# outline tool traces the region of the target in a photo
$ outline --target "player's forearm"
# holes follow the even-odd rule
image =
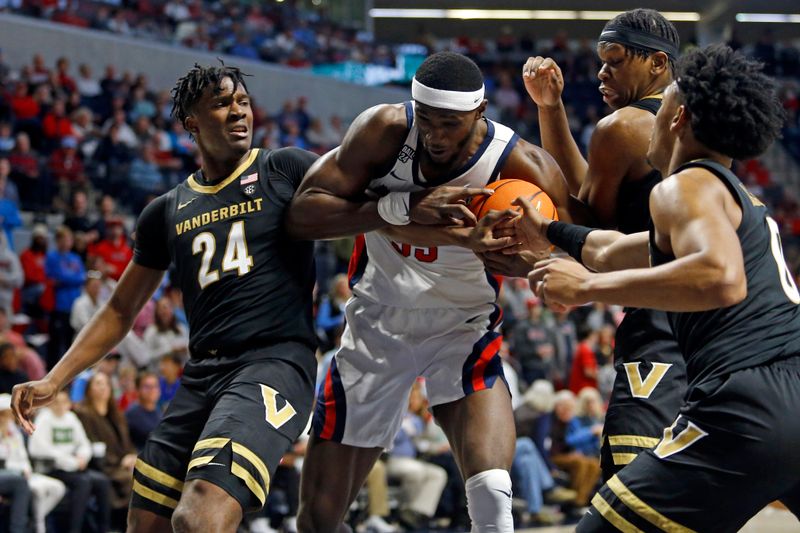
[[[701,253],[696,253],[653,268],[643,268],[596,274],[584,281],[581,290],[584,300],[634,307],[655,309],[676,312],[699,312],[731,306],[743,300],[748,290],[733,267],[706,257]]]
[[[321,189],[309,188],[298,194],[291,203],[286,219],[286,230],[290,237],[300,240],[320,240],[335,239],[372,231],[386,226],[387,222],[378,214],[377,201],[372,200],[359,202],[341,198]]]
[[[411,245],[417,247],[423,247],[427,248],[441,246],[458,246],[467,247],[466,244],[471,228],[467,228],[443,226],[434,226],[412,223],[402,226],[387,226],[380,231],[393,240]]]
[[[648,236],[647,232],[631,235],[626,235],[617,231],[603,230],[595,230],[589,234],[581,252],[581,258],[584,265],[595,272],[610,272],[614,271],[649,267],[649,257]]]
[[[588,164],[582,155],[571,133],[565,108],[562,101],[556,107],[539,107],[538,112],[542,147],[556,160],[566,179],[570,193],[577,196],[580,190],[583,179],[587,172]]]
[[[59,389],[72,381],[79,373],[93,365],[112,350],[124,337],[131,328],[136,315],[132,314],[125,316],[113,309],[110,303],[106,303],[80,332],[71,347],[57,364],[48,374],[47,378],[54,382]]]

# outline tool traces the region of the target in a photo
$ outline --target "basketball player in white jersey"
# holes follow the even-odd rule
[[[433,413],[447,435],[466,485],[469,512],[474,532],[512,532],[510,467],[515,449],[515,433],[510,399],[499,356],[501,311],[495,304],[499,284],[474,254],[509,245],[504,238],[493,239],[491,228],[509,214],[496,212],[475,225],[467,210],[453,211],[452,202],[460,188],[474,194],[498,178],[517,178],[534,182],[550,196],[559,209],[559,218],[567,219],[567,185],[555,161],[541,149],[521,140],[511,129],[482,117],[487,105],[481,72],[471,59],[447,52],[431,56],[419,67],[412,85],[413,102],[376,106],[362,113],[349,129],[341,146],[323,157],[309,170],[290,208],[286,228],[293,237],[303,239],[332,238],[365,232],[357,240],[349,272],[354,296],[346,306],[346,327],[340,348],[320,389],[311,438],[304,465],[298,526],[302,532],[336,532],[377,457],[390,446],[400,426],[412,384],[418,376],[424,376]],[[465,217],[454,225],[453,218]]]

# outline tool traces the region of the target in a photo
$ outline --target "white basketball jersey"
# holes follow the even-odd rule
[[[365,244],[359,237],[351,264],[350,275],[354,294],[386,306],[413,308],[475,307],[496,301],[497,282],[471,250],[454,246],[443,246],[431,248],[418,248],[391,240],[378,232],[370,232],[365,235]],[[369,191],[377,196],[396,191],[417,191],[437,185],[481,187],[496,180],[504,164],[517,142],[518,137],[510,128],[487,119],[486,136],[476,152],[464,166],[443,179],[428,180],[421,174],[417,150],[418,133],[413,102],[405,102],[409,132],[391,172],[369,184]]]

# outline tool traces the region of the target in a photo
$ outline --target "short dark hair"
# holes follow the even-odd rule
[[[710,149],[735,159],[748,159],[761,153],[779,136],[785,117],[783,107],[777,95],[777,83],[762,72],[763,64],[749,59],[724,44],[715,44],[704,48],[696,48],[686,53],[678,63],[676,81],[682,101],[690,115],[691,128],[697,140]]]
[[[221,66],[202,66],[196,63],[190,71],[178,80],[171,92],[173,100],[172,116],[183,124],[191,112],[192,108],[201,97],[206,88],[211,86],[217,94],[220,90],[220,84],[224,78],[231,78],[234,85],[233,90],[235,91],[240,83],[247,92],[247,87],[244,81],[244,77],[249,76],[236,67],[227,66],[220,60]]]
[[[478,91],[483,85],[483,76],[478,66],[469,57],[453,52],[439,52],[430,56],[420,65],[415,74],[417,81],[430,88],[454,91]]]
[[[646,32],[666,40],[674,44],[677,49],[680,49],[680,39],[677,30],[674,25],[659,12],[652,9],[639,8],[621,13],[609,21],[604,27],[604,31],[612,27],[622,27],[637,31]],[[642,48],[629,44],[625,44],[625,48],[635,55],[645,58],[655,52],[651,49]],[[670,57],[670,65],[674,67],[675,58]]]
[[[142,371],[137,374],[135,381],[135,386],[137,389],[140,388],[142,382],[146,379],[151,377],[156,379],[158,382],[159,376],[155,372],[149,371]]]

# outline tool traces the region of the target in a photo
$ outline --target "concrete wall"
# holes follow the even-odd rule
[[[72,27],[9,14],[0,14],[0,43],[6,62],[14,68],[30,63],[34,53],[41,53],[49,66],[61,55],[69,57],[72,63],[72,74],[77,75],[77,63],[88,63],[96,76],[101,76],[106,65],[114,64],[119,72],[146,73],[153,89],[165,89],[173,86],[177,78],[197,62],[203,64],[215,64],[220,56],[227,64],[237,66],[253,76],[247,80],[248,88],[258,104],[271,113],[277,112],[285,100],[303,95],[309,98],[309,109],[312,114],[324,118],[336,113],[349,121],[368,107],[380,103],[399,102],[410,98],[410,91],[396,89],[364,87],[300,71],[235,57],[192,50],[180,47],[128,38],[109,33]]]

